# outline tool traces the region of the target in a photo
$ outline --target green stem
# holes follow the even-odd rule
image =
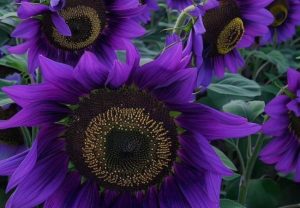
[[[190,17],[190,16],[189,12],[194,10],[196,7],[193,5],[192,5],[188,7],[183,10],[180,14],[176,21],[175,25],[173,29],[173,33],[175,33],[179,35],[180,35],[181,32],[183,28],[185,22],[188,17]]]
[[[247,160],[251,157],[252,153],[252,139],[251,134],[249,137],[248,135],[247,148]]]
[[[21,127],[21,131],[23,135],[25,144],[27,147],[31,147],[32,142],[32,138],[30,133],[28,129],[29,128],[23,127]]]
[[[254,81],[255,80],[257,79],[259,75],[262,71],[269,63],[270,62],[267,62],[262,65],[261,66],[256,72],[254,76],[253,77]]]
[[[32,139],[35,139],[38,133],[38,128],[34,127],[32,129]]]
[[[261,133],[258,138],[252,154],[248,162],[247,163],[245,171],[241,178],[240,185],[238,200],[238,201],[240,204],[245,205],[247,197],[248,188],[250,180],[252,175],[253,169],[258,157],[259,153],[262,148],[264,141],[263,136]]]
[[[235,150],[237,153],[238,157],[241,167],[242,171],[240,172],[244,173],[245,171],[245,166],[244,159],[239,148],[239,140],[236,141],[236,144],[234,143],[230,140],[224,140],[231,145],[232,145],[232,146]]]

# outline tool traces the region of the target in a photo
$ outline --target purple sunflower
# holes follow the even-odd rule
[[[265,111],[270,118],[263,126],[263,131],[266,135],[274,137],[264,148],[260,153],[260,157],[262,161],[268,164],[275,164],[275,168],[280,172],[286,174],[291,173],[295,173],[294,181],[300,182],[300,73],[292,69],[289,69],[288,74],[288,89],[289,93],[277,96],[266,106]]]
[[[195,23],[189,38],[188,45],[195,55],[195,62],[198,69],[198,73],[197,86],[207,86],[211,81],[212,76],[215,75],[220,78],[223,77],[226,68],[231,72],[235,73],[244,65],[244,61],[237,48],[243,48],[251,46],[254,43],[255,37],[265,35],[268,31],[268,27],[273,21],[273,15],[265,8],[272,0],[263,0],[259,1],[253,0],[221,0],[219,1],[209,1],[202,7],[198,8],[191,13],[192,15],[197,17],[197,22]]]
[[[300,1],[298,0],[273,0],[272,3],[267,6],[267,9],[273,14],[274,18],[274,19],[273,23],[269,26],[269,30],[266,34],[261,40],[261,44],[271,43],[275,42],[280,43],[289,39],[293,37],[296,33],[296,26],[300,26]]]
[[[28,68],[32,74],[39,65],[38,58],[39,54],[54,60],[75,66],[79,60],[84,51],[89,51],[95,53],[98,58],[104,63],[111,63],[114,53],[114,49],[122,50],[126,50],[132,39],[144,34],[145,30],[139,25],[135,19],[144,10],[144,6],[140,6],[139,2],[135,0],[130,0],[125,2],[118,0],[74,0],[58,1],[52,0],[49,6],[43,4],[26,2],[22,2],[18,10],[18,16],[23,20],[12,33],[13,37],[24,39],[24,43],[10,48],[10,53],[21,54],[28,52]]]
[[[9,128],[19,126],[40,126],[40,131],[30,150],[0,162],[0,174],[10,176],[7,192],[15,189],[7,203],[7,207],[33,207],[44,202],[44,207],[204,207],[219,208],[219,196],[222,176],[231,174],[218,157],[209,142],[217,139],[242,137],[259,131],[261,127],[237,116],[217,111],[209,107],[194,102],[193,92],[196,70],[186,67],[190,60],[190,55],[183,52],[181,43],[177,42],[168,47],[156,60],[139,67],[139,57],[134,48],[127,53],[126,64],[116,61],[109,67],[100,63],[93,53],[85,52],[76,67],[58,63],[44,57],[40,57],[41,69],[45,81],[41,84],[7,87],[3,89],[23,110],[8,120],[0,122],[0,128]]]

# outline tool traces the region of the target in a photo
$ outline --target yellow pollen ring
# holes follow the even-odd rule
[[[277,4],[273,6],[269,9],[272,14],[273,14],[274,18],[275,18],[273,23],[272,25],[273,27],[277,27],[283,24],[286,20],[288,16],[288,10],[286,6],[281,4]]]
[[[103,26],[99,16],[96,10],[90,7],[89,7],[81,5],[80,6],[72,7],[64,9],[60,12],[60,14],[66,21],[68,24],[68,21],[76,19],[88,19],[91,26],[88,37],[84,39],[73,41],[72,36],[70,37],[64,36],[59,33],[54,27],[53,29],[53,33],[52,35],[55,42],[64,48],[72,50],[77,50],[85,48],[93,43],[98,37],[100,35],[101,29]]]
[[[162,172],[163,168],[167,167],[171,160],[171,150],[172,146],[171,139],[167,136],[168,132],[165,128],[162,122],[155,121],[147,114],[143,108],[130,108],[112,107],[112,108],[103,113],[100,114],[92,119],[85,132],[86,137],[82,149],[84,159],[86,164],[94,175],[103,181],[107,183],[122,187],[132,187],[146,185]],[[108,159],[105,151],[107,139],[106,137],[112,128],[117,128],[123,131],[131,131],[135,129],[148,137],[151,145],[150,151],[151,157],[150,161],[144,161],[144,166],[139,160],[139,164],[130,163],[130,166],[121,168],[114,164],[113,172],[108,166]],[[142,169],[134,168],[137,166],[143,166]]]
[[[219,35],[217,41],[217,50],[219,54],[225,55],[234,49],[243,36],[244,32],[244,24],[241,18],[237,17],[233,19],[224,27],[224,28]]]

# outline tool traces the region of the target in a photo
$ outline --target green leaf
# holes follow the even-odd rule
[[[11,86],[17,83],[15,82],[17,81],[6,80],[4,79],[0,79],[0,88],[4,87],[5,86]]]
[[[274,50],[273,48],[273,50],[267,53],[265,53],[262,51],[257,51],[252,55],[254,56],[261,59],[266,61],[276,66],[277,69],[280,74],[285,73],[289,67],[289,62],[287,58],[278,50]]]
[[[141,58],[140,63],[140,65],[143,65],[148,63],[154,60],[150,58]]]
[[[214,107],[221,109],[223,105],[224,105],[232,100],[249,100],[253,99],[253,98],[261,95],[261,89],[259,85],[254,81],[246,78],[238,74],[226,74],[224,78],[225,79],[223,79],[211,84],[208,88],[207,94],[207,98],[213,103]]]
[[[245,208],[244,206],[234,201],[227,199],[221,199],[221,208]]]
[[[8,98],[6,94],[2,92],[0,92],[0,105],[1,107],[7,105],[7,104],[11,104],[15,102],[9,98]]]
[[[265,102],[263,101],[252,101],[246,102],[242,100],[234,100],[223,106],[223,110],[226,112],[229,112],[238,115],[248,118],[248,120],[253,121],[255,121],[256,118],[264,112]]]
[[[233,163],[222,151],[215,147],[213,147],[215,151],[221,159],[226,167],[234,171],[237,171],[237,169],[235,165]]]
[[[219,94],[233,96],[254,98],[252,97],[260,96],[261,94],[260,86],[254,81],[246,78],[238,74],[226,74],[224,78],[216,83],[213,83],[208,87],[209,91],[212,91]]]
[[[17,70],[21,72],[27,72],[27,61],[25,56],[9,55],[0,59],[0,65],[12,68]]]
[[[232,181],[236,179],[241,177],[241,175],[236,173],[233,173],[235,174],[231,176],[227,176],[223,177],[223,180],[226,181]]]
[[[8,97],[4,92],[0,91],[0,105],[1,107],[7,105],[7,104],[11,104],[15,102],[9,98]],[[2,91],[2,87],[9,86],[13,86],[11,85],[17,84],[15,83],[17,82],[3,79],[0,79],[0,88]]]
[[[280,191],[279,206],[284,206],[292,204],[298,204],[300,203],[299,197],[300,195],[300,184],[288,179],[284,178],[278,178],[280,179],[276,182],[278,183],[280,187]],[[297,206],[300,207],[299,205]]]
[[[280,188],[278,184],[274,181],[270,179],[256,179],[250,181],[249,185],[247,201],[247,208],[271,208],[278,207],[279,203],[280,193]]]

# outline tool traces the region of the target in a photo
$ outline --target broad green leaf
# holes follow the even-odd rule
[[[259,85],[254,81],[237,74],[226,74],[224,78],[224,79],[217,81],[216,82],[211,84],[208,88],[207,94],[207,98],[209,102],[213,103],[214,107],[221,109],[223,105],[224,105],[231,101],[232,100],[249,100],[253,99],[253,98],[261,95],[261,89]]]
[[[223,106],[223,110],[226,112],[229,112],[238,115],[248,118],[248,120],[253,121],[260,115],[264,112],[264,109],[265,105],[264,101],[251,101],[247,102],[240,100],[234,100]]]
[[[219,204],[221,204],[221,208],[245,208],[244,206],[234,201],[227,199],[221,199],[221,203]]]
[[[277,69],[280,74],[285,73],[289,67],[289,62],[287,58],[278,50],[274,50],[274,49],[269,52],[266,53],[262,51],[257,51],[252,55],[254,56],[261,59],[266,61],[276,66]]]
[[[234,171],[237,171],[237,169],[235,165],[233,163],[222,151],[215,147],[213,147],[215,151],[221,159],[226,167]]]
[[[246,78],[238,74],[226,74],[224,78],[224,79],[221,80],[215,83],[213,83],[208,87],[209,91],[212,91],[219,94],[233,96],[254,98],[252,97],[260,96],[261,94],[260,86],[254,81]]]
[[[280,193],[280,188],[278,184],[274,181],[270,179],[256,179],[250,181],[249,186],[247,200],[247,208],[273,208],[278,207],[279,203]]]

